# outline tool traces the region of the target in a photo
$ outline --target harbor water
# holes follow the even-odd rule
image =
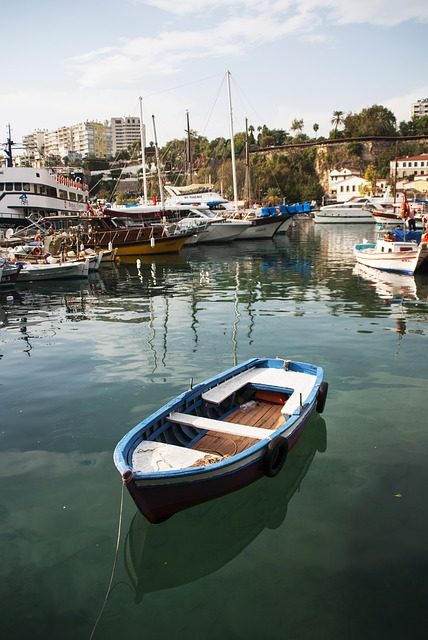
[[[176,638],[296,640],[425,639],[427,616],[428,515],[425,490],[428,486],[428,276],[390,276],[357,268],[352,253],[353,244],[376,233],[371,225],[319,225],[303,221],[271,240],[185,248],[180,255],[145,258],[104,267],[87,281],[26,283],[0,298],[0,557],[1,631],[4,639],[56,640],[137,638],[155,640]],[[266,478],[240,491],[180,513],[160,525],[147,524],[125,490],[121,510],[122,484],[111,457],[117,441],[144,417],[188,387],[253,356],[278,356],[322,365],[330,388],[324,414],[314,415],[277,478]],[[105,600],[113,565],[114,574],[109,597]]]

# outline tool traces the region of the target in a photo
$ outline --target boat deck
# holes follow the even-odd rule
[[[258,400],[247,403],[225,418],[225,421],[238,424],[258,427],[270,430],[275,429],[283,423],[284,417],[281,413],[282,405],[265,401]],[[257,439],[243,436],[239,436],[211,431],[199,440],[192,448],[206,453],[222,456],[231,456],[243,451],[257,442]]]

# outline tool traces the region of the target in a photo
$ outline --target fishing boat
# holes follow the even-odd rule
[[[141,512],[150,522],[157,523],[186,508],[226,494],[241,488],[264,476],[275,477],[282,469],[288,452],[298,440],[304,426],[315,409],[321,414],[326,402],[328,383],[324,381],[323,369],[315,365],[278,358],[252,358],[191,388],[163,406],[141,422],[122,438],[114,450],[114,462],[130,494]]]
[[[26,262],[20,262],[16,263],[21,269],[18,278],[18,282],[23,282],[60,279],[80,278],[84,278],[88,277],[89,269],[89,258],[79,261],[45,263],[41,264]]]
[[[115,257],[130,256],[155,255],[166,253],[178,253],[192,233],[178,232],[170,225],[161,223],[157,225],[134,225],[125,217],[112,218],[107,215],[93,215],[89,214],[85,216],[56,216],[48,217],[43,220],[45,227],[52,227],[56,236],[65,233],[69,236],[68,246],[73,249],[77,241],[86,248],[91,248],[97,251],[102,250],[116,250]]]
[[[428,231],[421,238],[421,232],[415,231],[407,231],[399,229],[392,229],[388,231],[379,231],[375,242],[369,242],[365,241],[354,246],[354,255],[358,263],[386,271],[403,273],[412,275],[417,271],[428,264]]]

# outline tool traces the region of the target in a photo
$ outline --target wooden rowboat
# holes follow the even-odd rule
[[[323,412],[329,384],[323,380],[323,368],[310,364],[280,359],[253,358],[197,385],[166,404],[131,430],[117,445],[114,454],[114,462],[139,510],[151,522],[161,522],[177,512],[202,502],[227,494],[251,483],[263,476],[275,477],[283,467],[288,451],[294,446],[313,411]]]

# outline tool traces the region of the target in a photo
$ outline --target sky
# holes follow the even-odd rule
[[[318,135],[328,136],[334,111],[355,112],[378,103],[393,111],[398,121],[411,119],[411,103],[428,96],[428,4],[427,0],[203,0],[55,0],[16,0],[2,3],[0,113],[0,144],[6,141],[9,123],[17,148],[23,136],[37,129],[50,130],[88,120],[103,121],[112,117],[139,115],[139,99],[141,95],[148,142],[154,139],[153,115],[159,144],[185,137],[186,113],[188,109],[191,129],[211,140],[219,136],[230,137],[226,71],[230,70],[234,133],[245,130],[245,118],[256,128],[263,125],[288,131],[294,118],[304,119],[304,132],[314,136],[313,123],[319,124]]]

